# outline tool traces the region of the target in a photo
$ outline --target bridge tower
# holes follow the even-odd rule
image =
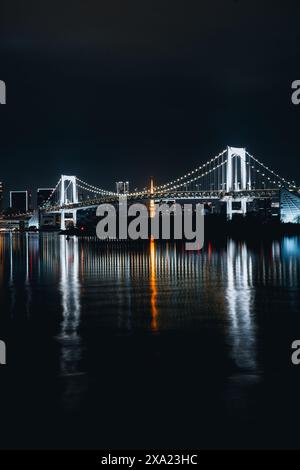
[[[76,176],[71,176],[63,175],[61,176],[60,195],[60,206],[63,206],[69,204],[74,204],[78,203],[78,198],[77,183]],[[70,198],[68,198],[68,195],[70,195]]]
[[[155,214],[155,203],[153,198],[154,192],[154,179],[151,175],[150,182],[150,193],[149,210],[150,218],[154,218]]]
[[[77,181],[76,176],[61,175],[60,194],[60,204],[61,208],[60,212],[61,216],[61,230],[66,230],[68,223],[71,223],[75,228],[77,223],[77,209],[70,207],[71,208],[65,207],[69,205],[78,204],[78,200]]]
[[[247,177],[246,154],[246,148],[237,148],[227,146],[227,161],[226,184],[226,192],[237,191],[242,190],[251,189],[251,180],[248,181],[248,189],[247,186]]]
[[[248,196],[238,196],[239,191],[251,190],[251,175],[250,168],[248,172],[249,176],[248,182],[247,179],[246,148],[229,147],[228,145],[227,150],[226,179],[226,193],[237,193],[234,197],[232,195],[226,196],[227,212],[227,217],[231,220],[233,213],[237,213],[246,215],[247,211],[247,204]],[[241,204],[238,209],[233,209],[233,201]]]

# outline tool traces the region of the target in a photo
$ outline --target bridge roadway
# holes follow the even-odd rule
[[[257,189],[234,191],[229,192],[219,191],[167,191],[155,192],[152,194],[149,192],[128,195],[127,200],[131,202],[143,202],[153,200],[156,202],[177,201],[192,200],[201,202],[202,201],[216,200],[225,201],[229,199],[256,199],[271,198],[279,194],[280,188],[267,189],[262,188]],[[96,199],[91,199],[68,204],[52,206],[44,208],[41,212],[54,213],[61,213],[62,210],[75,209],[87,210],[98,206],[104,203],[117,203],[119,200],[119,196],[115,195],[104,195]]]

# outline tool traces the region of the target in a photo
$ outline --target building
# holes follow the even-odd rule
[[[37,191],[37,207],[41,207],[44,203],[46,203],[53,192],[53,188],[38,188]]]
[[[31,194],[29,191],[25,190],[23,191],[10,191],[10,209],[11,209],[16,213],[23,213],[28,211],[31,207]]]
[[[0,232],[15,231],[23,231],[29,228],[29,217],[25,215],[20,216],[20,217],[16,215],[12,218],[8,219],[4,218],[0,220]]]
[[[0,182],[0,214],[2,213],[3,209],[3,184],[4,183]]]
[[[118,182],[116,182],[116,190],[117,194],[128,194],[129,192],[129,183],[128,181],[124,182],[120,181]]]
[[[289,223],[300,224],[300,198],[297,193],[293,193],[283,188],[280,193],[280,214],[281,222],[285,223]]]

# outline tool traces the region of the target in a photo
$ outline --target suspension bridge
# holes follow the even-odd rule
[[[130,202],[155,200],[156,202],[192,200],[200,202],[221,200],[226,206],[226,212],[229,219],[236,213],[246,215],[248,204],[256,199],[271,198],[279,194],[282,189],[293,191],[297,189],[295,182],[286,179],[278,174],[257,158],[252,155],[244,148],[228,147],[221,152],[196,168],[181,176],[164,184],[157,186],[152,183],[149,188],[145,188],[139,191],[128,192],[127,197]],[[96,207],[100,204],[118,201],[120,194],[88,183],[75,176],[62,175],[56,185],[48,199],[41,208],[41,213],[54,214],[60,214],[60,224],[62,231],[71,223],[75,228],[77,224],[77,211]]]

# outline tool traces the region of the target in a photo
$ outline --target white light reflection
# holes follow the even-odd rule
[[[79,255],[78,238],[74,237],[69,240],[62,236],[60,238],[60,287],[63,319],[61,323],[60,332],[58,339],[61,344],[61,359],[60,364],[61,374],[65,382],[65,388],[62,399],[64,405],[71,409],[77,405],[85,385],[81,381],[80,362],[82,355],[81,339],[78,330],[80,322],[80,314],[81,310],[80,297],[79,264]]]
[[[225,297],[228,305],[229,321],[229,336],[233,359],[238,367],[242,369],[255,370],[256,366],[255,327],[253,318],[251,313],[253,301],[252,274],[252,261],[251,254],[249,254],[245,243],[236,243],[229,239],[227,246],[227,284]]]
[[[9,249],[10,265],[10,269],[9,286],[11,297],[11,315],[12,317],[15,315],[13,314],[16,302],[16,293],[14,283],[14,276],[13,249],[13,234],[11,231],[9,234]]]

